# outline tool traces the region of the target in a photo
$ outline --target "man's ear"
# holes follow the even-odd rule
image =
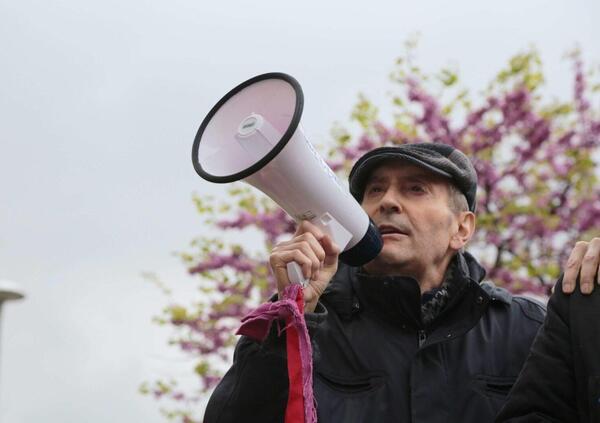
[[[474,213],[469,211],[465,211],[460,213],[457,217],[457,229],[451,238],[450,243],[450,247],[454,250],[458,251],[466,245],[473,235],[475,230],[476,222],[476,217]]]

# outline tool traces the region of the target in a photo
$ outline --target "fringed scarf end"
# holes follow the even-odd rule
[[[287,333],[297,335],[297,344],[298,351],[292,352],[288,350],[288,370],[290,374],[290,392],[293,384],[302,384],[303,410],[304,416],[299,416],[295,413],[289,411],[291,400],[288,401],[288,410],[286,410],[286,423],[317,423],[317,416],[313,391],[312,368],[312,350],[309,336],[304,316],[304,306],[302,290],[299,284],[291,284],[284,289],[281,300],[263,304],[242,319],[242,324],[236,333],[244,335],[261,342],[265,340],[268,335],[274,320],[285,319],[286,325],[282,328],[278,326],[278,335],[292,327],[296,330]],[[296,380],[292,375],[293,367],[301,367],[301,380]],[[299,357],[299,363],[292,363],[289,357]],[[290,344],[288,341],[288,349]]]

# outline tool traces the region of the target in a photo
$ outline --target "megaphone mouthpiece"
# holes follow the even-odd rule
[[[264,118],[260,114],[252,113],[240,123],[236,136],[238,142],[249,155],[251,157],[257,161],[263,157],[267,156],[272,149],[280,140],[282,135]]]

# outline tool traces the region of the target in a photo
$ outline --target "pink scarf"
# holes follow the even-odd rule
[[[287,360],[289,380],[289,392],[285,418],[285,423],[317,423],[312,380],[312,352],[310,340],[304,316],[304,304],[301,286],[297,284],[291,284],[284,289],[282,297],[279,301],[266,303],[261,305],[242,319],[242,323],[237,333],[261,342],[265,340],[274,320],[285,319],[285,325],[283,329],[278,327],[279,336],[285,329],[286,333]]]

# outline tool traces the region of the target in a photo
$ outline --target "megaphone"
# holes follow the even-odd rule
[[[339,260],[351,266],[360,266],[374,259],[382,249],[382,240],[377,228],[354,198],[340,184],[337,177],[303,134],[300,123],[304,100],[302,89],[294,78],[284,73],[267,73],[247,80],[231,90],[214,106],[202,122],[193,143],[192,159],[195,170],[203,179],[217,183],[227,183],[243,180],[261,191],[272,199],[296,221],[308,220],[330,235],[332,239],[342,250]],[[291,282],[305,283],[300,267],[295,263],[289,263],[287,270]]]

